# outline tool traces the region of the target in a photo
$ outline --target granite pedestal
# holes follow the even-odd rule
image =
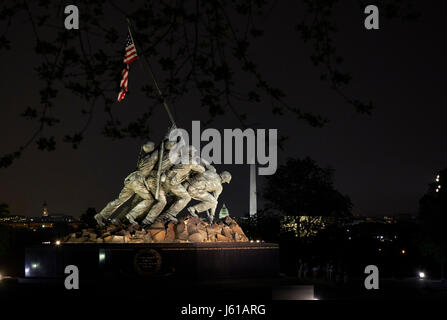
[[[84,280],[107,276],[142,277],[160,277],[171,275],[195,279],[212,278],[273,277],[279,275],[279,249],[278,244],[241,242],[235,243],[161,243],[139,244],[78,244],[44,245],[27,248],[25,254],[25,278],[65,278],[64,270],[67,265],[74,265],[78,267],[80,275]]]

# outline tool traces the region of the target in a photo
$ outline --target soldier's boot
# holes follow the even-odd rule
[[[152,225],[154,222],[154,221],[146,217],[146,218],[143,219],[142,222],[143,225],[148,226]]]
[[[133,216],[129,214],[127,214],[126,217],[129,222],[133,225],[138,225],[138,224],[135,220]]]
[[[176,223],[178,223],[178,219],[176,217],[171,214],[167,214],[166,213],[165,218],[171,222]]]
[[[187,209],[190,214],[192,217],[196,217],[197,218],[198,216],[195,212],[195,208],[193,207],[188,207]]]
[[[130,223],[134,225],[138,225],[138,224],[135,220],[143,214],[149,208],[153,201],[151,200],[153,199],[146,199],[144,200],[143,200],[130,211],[126,216],[126,217]]]
[[[207,216],[210,224],[212,224],[214,219],[214,216],[210,214],[212,213],[209,212],[209,210],[207,210]]]
[[[121,223],[120,219],[116,218],[111,219],[110,221],[113,225],[117,226],[121,225]]]
[[[99,226],[103,227],[105,226],[104,217],[100,214],[99,213],[95,215],[94,218],[95,219]]]

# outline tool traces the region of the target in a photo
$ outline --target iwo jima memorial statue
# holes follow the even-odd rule
[[[225,170],[219,174],[214,166],[196,155],[196,150],[193,146],[181,145],[184,140],[176,141],[164,139],[156,149],[154,142],[148,142],[142,146],[136,169],[124,179],[124,186],[116,199],[110,202],[94,217],[98,224],[97,229],[88,229],[69,235],[64,242],[127,243],[178,242],[245,242],[249,240],[235,220],[228,216],[223,219],[214,218],[218,203],[218,199],[223,190],[223,184],[230,183],[231,179],[231,174]],[[196,204],[191,204],[191,200],[197,200]],[[178,129],[171,129],[171,133]]]
[[[219,197],[225,185],[231,182],[231,174],[226,171],[220,172],[211,164],[200,158],[196,149],[185,142],[165,101],[146,58],[141,55],[171,121],[171,127],[166,135],[158,145],[151,141],[144,144],[137,159],[136,169],[125,177],[123,187],[117,198],[111,201],[94,217],[97,223],[96,227],[82,230],[68,235],[60,245],[27,248],[25,255],[25,277],[64,277],[64,270],[67,265],[76,265],[85,278],[96,280],[98,275],[113,274],[127,274],[145,276],[171,274],[198,277],[222,276],[229,277],[273,275],[279,273],[279,247],[274,244],[250,242],[236,221],[229,216],[220,219],[215,217]],[[127,91],[127,79],[130,63],[137,58],[136,50],[132,36],[130,20],[129,31],[124,62],[126,63],[118,101],[123,99]]]
[[[228,171],[218,172],[214,166],[198,156],[194,146],[180,145],[182,141],[172,141],[164,138],[157,148],[154,142],[148,142],[143,145],[137,163],[137,168],[124,179],[124,185],[117,198],[111,201],[94,217],[97,223],[96,228],[85,229],[67,236],[61,245],[61,249],[76,249],[78,255],[84,255],[86,250],[93,250],[92,256],[99,255],[100,272],[135,274],[142,276],[176,275],[191,278],[213,277],[270,276],[279,273],[278,245],[273,244],[253,242],[248,239],[236,221],[229,216],[215,217],[219,197],[225,185],[231,182],[231,175]],[[178,129],[171,129],[171,133]],[[96,265],[98,260],[94,258]]]

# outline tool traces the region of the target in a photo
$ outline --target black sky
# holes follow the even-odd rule
[[[386,215],[417,211],[418,200],[438,170],[446,166],[447,154],[445,147],[445,82],[446,62],[445,29],[442,11],[435,1],[426,1],[418,7],[421,14],[419,21],[407,23],[399,20],[389,21],[381,18],[379,31],[366,31],[363,26],[364,15],[361,9],[353,5],[338,6],[336,14],[339,31],[334,41],[345,59],[344,68],[353,74],[352,84],[346,89],[354,97],[373,101],[376,107],[371,116],[359,115],[325,84],[319,80],[319,73],[309,61],[310,48],[301,41],[293,29],[294,24],[303,14],[302,9],[293,1],[285,1],[278,5],[265,21],[266,36],[255,43],[251,53],[267,79],[286,92],[288,100],[310,111],[320,112],[331,120],[324,128],[315,129],[290,117],[272,117],[268,101],[251,107],[250,118],[260,128],[277,128],[282,135],[290,136],[284,151],[279,150],[278,156],[280,164],[288,157],[310,156],[323,166],[332,166],[335,170],[335,185],[341,192],[350,196],[354,204],[354,213],[369,215]],[[133,170],[141,141],[133,140],[112,141],[99,134],[106,118],[98,108],[85,141],[77,151],[60,142],[57,151],[51,153],[37,151],[35,147],[28,149],[22,158],[7,169],[0,169],[0,202],[8,202],[14,214],[38,215],[44,199],[48,202],[50,213],[80,214],[88,207],[95,207],[98,211],[120,191],[124,177]],[[37,106],[39,83],[34,68],[40,60],[33,51],[34,42],[30,27],[25,23],[13,25],[13,50],[2,54],[0,88],[2,97],[0,119],[0,154],[9,153],[26,140],[36,127],[18,116],[28,105]],[[217,170],[230,170],[233,174],[232,184],[225,186],[222,198],[233,215],[242,215],[248,211],[248,166],[221,166]],[[59,99],[55,114],[69,120],[62,123],[54,132],[62,134],[83,126],[78,106],[83,102],[67,93]],[[178,124],[190,131],[192,120],[205,120],[198,105],[198,97],[191,96],[173,106]],[[115,106],[117,114],[125,118],[134,115],[146,102],[142,94],[129,95],[122,105]],[[161,106],[150,121],[154,138],[161,138],[168,124],[167,116]],[[240,127],[231,113],[216,119],[212,126],[219,129]],[[134,67],[130,75],[130,84],[149,80],[141,67]],[[258,187],[262,188],[262,177]]]

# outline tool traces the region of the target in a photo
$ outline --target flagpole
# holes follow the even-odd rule
[[[150,65],[144,54],[141,51],[141,57],[142,57],[147,69],[150,76],[162,101],[162,103],[174,128],[177,128],[174,118],[168,105],[159,87],[154,74]],[[134,41],[132,33],[133,27],[132,23],[130,19],[131,18],[126,17],[127,22],[128,24],[128,28],[130,36],[135,46],[136,48],[138,44]]]

